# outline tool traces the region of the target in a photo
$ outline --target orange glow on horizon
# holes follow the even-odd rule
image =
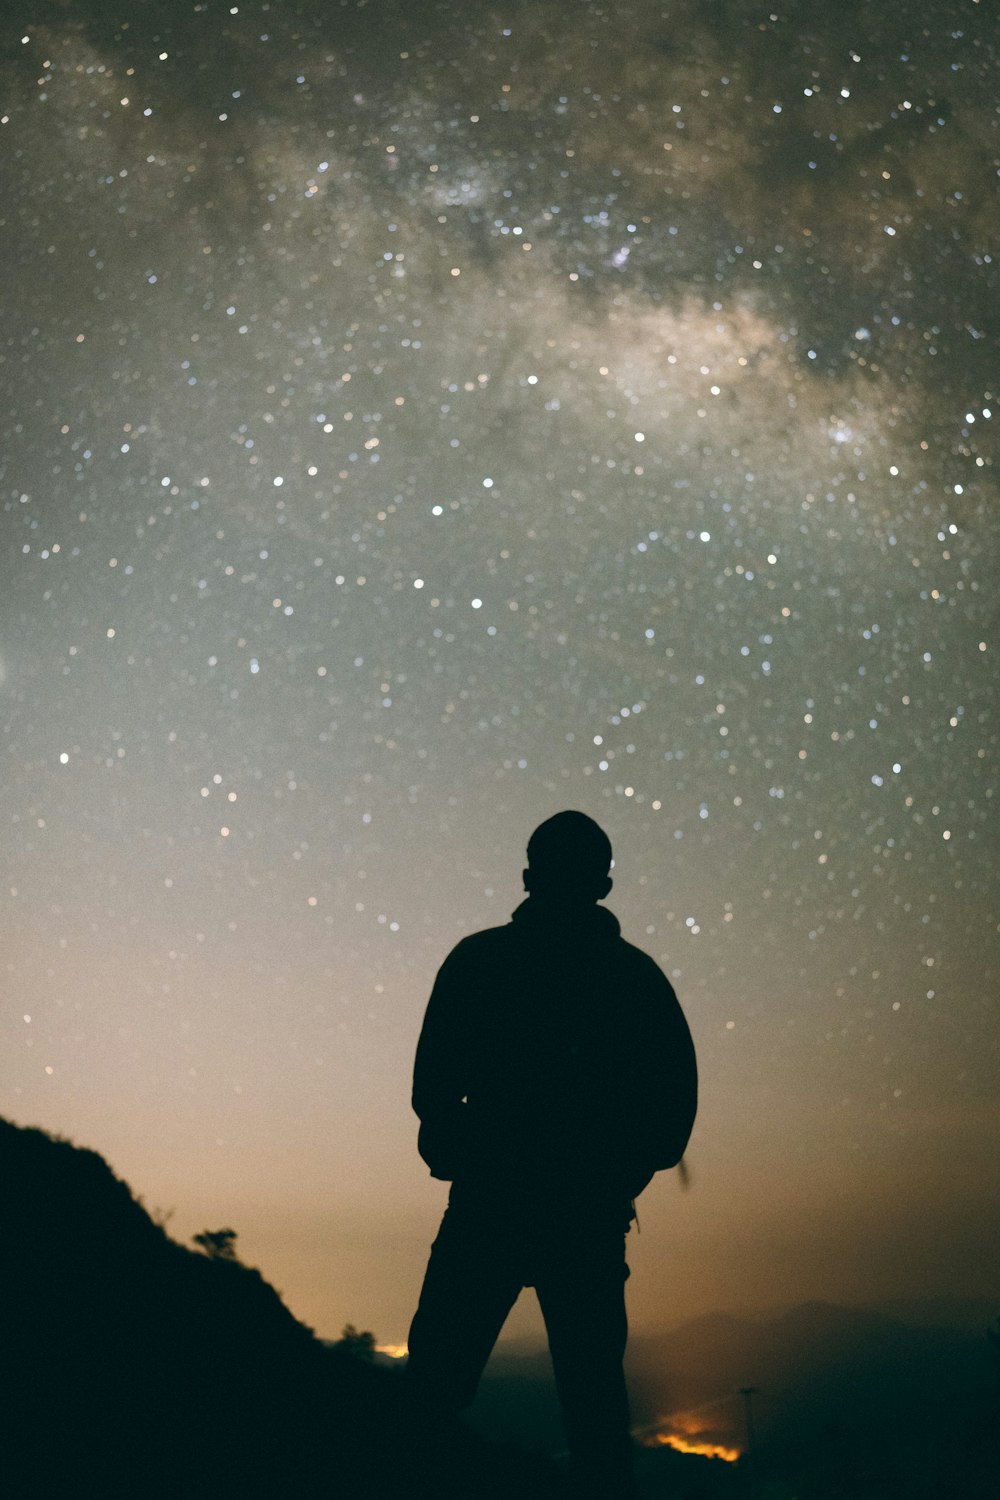
[[[741,1456],[740,1450],[711,1442],[687,1438],[671,1433],[653,1433],[642,1437],[641,1442],[645,1447],[657,1447],[668,1446],[679,1452],[720,1459],[726,1462],[737,1462]]]
[[[658,1426],[642,1429],[634,1435],[644,1447],[654,1448],[668,1446],[679,1452],[720,1459],[728,1463],[734,1463],[740,1459],[742,1450],[729,1444],[716,1441],[707,1429],[699,1423],[696,1415],[676,1414],[669,1418],[662,1418]]]
[[[399,1344],[376,1344],[376,1352],[393,1359],[402,1359],[408,1356],[408,1346],[404,1343]]]

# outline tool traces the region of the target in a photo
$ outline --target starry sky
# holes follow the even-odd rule
[[[226,1225],[303,1320],[332,1337],[347,1320],[403,1340],[445,1193],[418,1160],[408,1094],[413,1051],[434,971],[463,933],[508,920],[533,826],[564,806],[595,816],[616,849],[611,909],[673,980],[699,1048],[703,1093],[686,1194],[668,1173],[643,1196],[629,1303],[634,1325],[653,1329],[711,1309],[995,1291],[998,911],[989,871],[996,761],[998,46],[996,20],[978,0],[914,0],[905,7],[731,0],[100,3],[68,0],[6,11],[0,37],[0,212],[6,291],[0,352],[0,783],[4,1113],[100,1149],[178,1238]],[[541,1326],[527,1304],[510,1330]]]

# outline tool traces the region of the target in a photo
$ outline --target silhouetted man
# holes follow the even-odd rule
[[[628,1332],[624,1302],[625,1242],[636,1198],[656,1171],[677,1165],[685,1149],[696,1111],[696,1067],[690,1033],[671,985],[652,958],[621,939],[618,919],[597,903],[610,893],[611,844],[599,826],[583,814],[567,810],[544,822],[529,839],[524,900],[508,925],[472,934],[457,945],[438,972],[418,1044],[412,1102],[420,1121],[419,1150],[434,1177],[452,1181],[448,1207],[434,1243],[410,1336],[407,1378],[411,1393],[427,1412],[456,1412],[468,1406],[505,1319],[523,1286],[535,1287],[543,1315],[579,1494],[610,1500],[634,1495],[627,1395],[621,1366]]]

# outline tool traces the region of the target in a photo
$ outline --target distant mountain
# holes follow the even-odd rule
[[[375,1366],[364,1337],[328,1347],[297,1321],[261,1275],[236,1261],[226,1232],[207,1237],[205,1255],[170,1240],[97,1153],[0,1119],[0,1492],[5,1500],[295,1500],[339,1496],[360,1500],[421,1496],[421,1500],[464,1500],[517,1494],[527,1500],[550,1496],[552,1477],[545,1462],[487,1444],[460,1425],[445,1427],[433,1438],[409,1420],[398,1373]]]
[[[868,1305],[871,1311],[878,1312],[910,1327],[961,1329],[980,1335],[984,1329],[994,1324],[1000,1315],[1000,1294],[995,1298],[942,1296],[930,1298],[908,1298],[888,1299]]]
[[[905,1497],[909,1500],[995,1500],[1000,1491],[1000,1351],[985,1336],[1000,1307],[984,1302],[978,1327],[966,1302],[952,1309],[960,1326],[939,1325],[937,1318],[950,1304],[903,1304],[909,1322],[876,1309],[811,1303],[759,1318],[712,1314],[662,1333],[633,1335],[627,1360],[635,1428],[693,1445],[746,1449],[746,1405],[740,1389],[755,1388],[751,1400],[758,1478],[772,1496],[797,1494],[801,1500]],[[482,1432],[514,1441],[554,1442],[557,1416],[547,1355],[538,1346],[508,1344],[497,1350],[471,1417]]]
[[[908,1324],[876,1310],[813,1302],[765,1320],[718,1316],[699,1319],[663,1335],[638,1336],[631,1347],[633,1384],[644,1417],[685,1410],[729,1397],[718,1413],[718,1428],[741,1442],[746,1429],[743,1404],[735,1395],[742,1386],[760,1387],[753,1404],[756,1433],[763,1443],[780,1434],[785,1441],[790,1423],[811,1433],[834,1422],[870,1433],[874,1442],[891,1432],[910,1444],[939,1419],[975,1424],[977,1410],[985,1417],[991,1404],[993,1375],[985,1321],[976,1332],[960,1328]]]

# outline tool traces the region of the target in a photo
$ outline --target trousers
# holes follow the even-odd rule
[[[460,1412],[470,1404],[502,1326],[523,1288],[534,1287],[543,1315],[572,1468],[578,1477],[579,1493],[611,1500],[634,1495],[628,1398],[622,1365],[628,1330],[623,1287],[629,1274],[624,1255],[629,1209],[619,1200],[550,1201],[456,1183],[431,1252],[410,1334],[406,1380],[410,1396],[426,1410],[442,1415]]]

